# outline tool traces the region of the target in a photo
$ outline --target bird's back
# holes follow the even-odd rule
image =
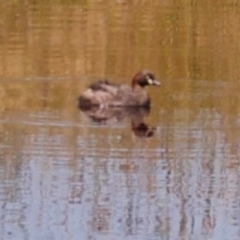
[[[133,88],[127,85],[121,85],[110,82],[106,80],[101,80],[91,84],[88,89],[83,92],[79,99],[80,106],[136,106],[146,106],[150,103],[148,95],[146,91],[142,87],[138,86]]]

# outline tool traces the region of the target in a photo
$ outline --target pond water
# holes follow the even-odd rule
[[[240,82],[240,30],[240,6],[238,1],[157,1],[98,0],[1,1],[0,30],[0,220],[0,240],[36,240],[123,239],[140,240],[193,239],[230,240],[239,239],[240,231],[240,100],[239,96]],[[153,103],[150,111],[142,109],[131,111],[125,109],[82,111],[78,108],[77,98],[89,83],[99,78],[108,78],[118,83],[130,83],[132,76],[140,69],[150,69],[162,81],[159,88],[147,88]]]

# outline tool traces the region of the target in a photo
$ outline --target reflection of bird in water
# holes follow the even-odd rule
[[[154,85],[160,85],[160,82],[156,80],[155,75],[148,71],[140,71],[133,77],[131,86],[119,84],[111,83],[107,80],[101,80],[91,84],[81,95],[79,98],[79,106],[85,108],[91,106],[109,107],[118,106],[136,106],[140,107],[146,106],[144,107],[150,106],[150,98],[145,90],[145,86]]]
[[[112,121],[116,121],[117,122],[121,121],[125,118],[130,118],[131,120],[131,128],[135,135],[139,137],[151,137],[154,135],[155,129],[154,127],[150,127],[144,122],[144,118],[148,116],[150,111],[150,107],[103,107],[94,106],[86,108],[80,107],[81,111],[85,113],[92,121],[99,123],[107,123]]]
[[[138,124],[136,124],[133,120],[132,122],[132,130],[136,136],[141,137],[151,137],[153,136],[156,129],[155,127],[148,126],[146,123],[142,122]]]

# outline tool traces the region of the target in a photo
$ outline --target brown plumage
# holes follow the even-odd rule
[[[160,85],[160,82],[156,80],[155,76],[151,72],[147,71],[140,71],[133,77],[131,86],[111,83],[107,80],[101,80],[91,84],[81,95],[79,98],[79,106],[81,107],[98,106],[102,107],[103,106],[109,107],[120,106],[150,106],[150,99],[147,93],[144,88],[145,86],[152,85]]]

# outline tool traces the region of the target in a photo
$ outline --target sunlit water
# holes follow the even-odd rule
[[[137,4],[126,1],[102,1],[78,1],[41,3],[10,1],[6,3],[2,1],[0,61],[0,217],[0,240],[117,239],[146,240],[193,239],[230,240],[239,239],[240,231],[240,169],[239,132],[240,126],[239,81],[240,75],[239,66],[239,7],[235,4],[210,5],[203,2],[193,6],[189,3],[182,5],[158,1],[141,1]],[[95,78],[108,77],[127,84],[134,73],[141,68],[151,69],[163,83],[159,88],[148,88],[153,104],[150,111],[130,112],[84,112],[77,109],[78,94]],[[136,127],[141,122],[147,130]],[[112,117],[103,118],[107,114]]]

